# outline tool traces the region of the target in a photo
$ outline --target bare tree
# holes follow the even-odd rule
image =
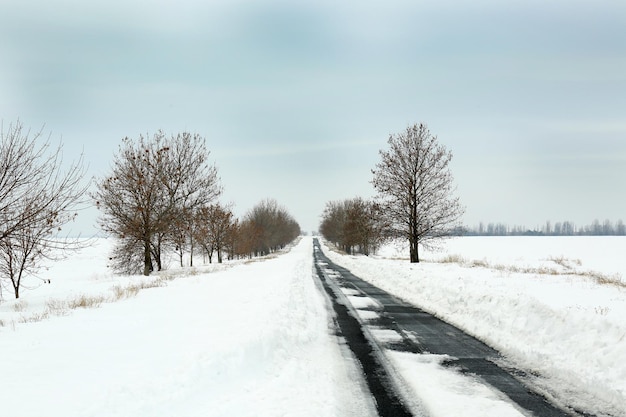
[[[221,192],[216,167],[208,163],[209,154],[202,136],[183,133],[167,138],[163,132],[159,131],[150,139],[141,135],[135,143],[129,138],[124,139],[117,155],[115,155],[112,174],[97,182],[97,191],[93,196],[102,212],[100,223],[102,229],[121,239],[128,239],[142,243],[143,275],[148,275],[154,270],[153,259],[157,264],[158,269],[162,268],[161,257],[162,245],[170,239],[172,230],[171,225],[181,220],[184,213],[192,213],[195,208],[213,201]],[[125,245],[129,248],[133,248],[137,245]]]
[[[239,245],[238,238],[240,234],[241,224],[237,218],[233,218],[226,237],[224,246],[224,250],[228,255],[228,259],[231,260],[238,256],[239,256]]]
[[[108,266],[118,273],[128,275],[137,275],[143,273],[143,262],[144,258],[143,251],[143,245],[141,241],[128,237],[120,239],[114,247],[110,256]]]
[[[193,236],[194,232],[195,219],[189,214],[187,209],[181,209],[179,214],[173,217],[168,231],[164,235],[173,246],[175,251],[179,258],[180,267],[184,267],[184,256],[188,250],[191,255],[190,262],[190,266],[193,266],[193,248],[194,240]],[[160,258],[160,252],[157,256],[154,251],[156,249],[161,249],[159,244],[155,249],[153,246],[153,255],[156,259]]]
[[[232,244],[234,254],[239,257],[246,257],[251,258],[258,254],[258,248],[260,245],[263,233],[261,226],[247,218],[238,223],[234,233],[235,235]]]
[[[194,239],[203,251],[203,255],[207,256],[210,264],[212,262],[214,250],[213,240],[211,234],[211,226],[210,226],[212,214],[211,206],[202,206],[197,209],[194,218],[195,218]]]
[[[358,248],[359,252],[365,255],[369,255],[371,251],[375,251],[382,241],[385,227],[383,214],[380,209],[379,205],[365,200],[360,197],[345,201],[346,209],[346,222],[344,226],[344,237],[346,238],[347,246]]]
[[[19,298],[24,276],[37,274],[43,259],[61,259],[70,251],[84,247],[85,242],[78,237],[61,236],[62,228],[77,216],[77,210],[81,209],[86,203],[84,196],[89,185],[84,179],[84,170],[82,158],[75,163],[65,164],[62,157],[62,146],[51,147],[49,140],[42,137],[42,130],[34,133],[24,129],[20,121],[9,125],[8,129],[0,128],[0,228],[0,277],[9,281],[15,297]]]
[[[395,236],[406,238],[409,242],[411,262],[419,262],[419,245],[451,235],[460,226],[459,222],[464,211],[458,198],[454,197],[453,177],[448,167],[453,155],[432,135],[424,124],[410,126],[402,133],[390,135],[388,141],[389,149],[379,151],[381,160],[372,171],[373,175],[372,185],[377,190],[381,208],[388,217],[391,230]]]
[[[619,219],[617,222],[616,227],[616,234],[621,236],[626,235],[626,226],[623,221],[624,220]]]
[[[223,254],[228,242],[234,226],[234,216],[231,210],[218,204],[211,205],[202,207],[197,211],[195,223],[196,223],[195,235],[195,239],[204,250],[208,257],[211,264],[213,252],[216,252],[218,257],[218,263],[222,263],[223,259]]]
[[[346,250],[344,243],[345,242],[344,235],[344,225],[346,221],[346,211],[344,201],[327,201],[322,217],[322,220],[320,226],[320,232],[327,240]]]
[[[561,231],[562,235],[572,235],[576,234],[576,227],[574,223],[570,221],[564,221],[562,224]]]
[[[223,254],[233,227],[234,220],[234,216],[231,210],[228,209],[219,205],[212,205],[212,213],[210,225],[211,234],[213,242],[213,246],[217,253],[218,259],[218,263],[223,263]]]

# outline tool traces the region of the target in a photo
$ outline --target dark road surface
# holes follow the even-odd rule
[[[363,328],[355,315],[341,298],[341,292],[333,282],[327,278],[326,269],[328,262],[319,260],[323,256],[316,240],[314,254],[316,271],[324,289],[327,293],[332,302],[340,335],[345,339],[346,343],[360,364],[368,387],[374,399],[379,416],[384,417],[409,417],[413,416],[401,399],[393,382],[386,370],[381,352],[373,341],[365,335]]]
[[[363,367],[367,383],[377,402],[379,414],[383,416],[408,416],[412,415],[405,407],[403,400],[391,377],[385,373],[384,358],[377,357],[383,354],[380,348],[417,353],[425,353],[447,355],[454,358],[444,363],[464,373],[468,373],[476,376],[505,394],[515,404],[530,415],[540,417],[557,417],[576,416],[580,414],[566,412],[549,403],[545,398],[526,387],[514,374],[520,374],[516,371],[504,369],[499,366],[501,355],[493,349],[458,329],[415,307],[403,302],[384,291],[356,277],[346,269],[331,262],[323,253],[316,238],[314,242],[314,256],[318,275],[333,302],[340,330]],[[368,326],[393,330],[402,336],[401,341],[377,347],[375,342],[362,329],[362,322],[357,319],[353,308],[344,305],[347,301],[340,288],[346,289],[377,301],[380,307],[374,308],[380,317],[373,322],[368,322]]]

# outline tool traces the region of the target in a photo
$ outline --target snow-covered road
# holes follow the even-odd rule
[[[374,416],[373,403],[364,395],[357,367],[345,358],[346,350],[332,333],[327,302],[312,279],[312,240],[304,238],[293,250],[274,259],[238,265],[220,272],[193,275],[169,281],[165,287],[142,290],[136,297],[104,304],[100,308],[75,310],[34,323],[19,323],[18,316],[28,314],[29,307],[18,313],[9,301],[1,303],[0,317],[5,324],[0,331],[0,414],[7,416],[35,417],[100,416],[313,416]],[[30,294],[33,300],[44,295],[46,287]],[[122,278],[99,276],[97,281],[118,281]]]

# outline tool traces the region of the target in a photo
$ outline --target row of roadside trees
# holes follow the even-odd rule
[[[70,237],[63,232],[64,226],[75,218],[79,211],[95,203],[100,210],[99,225],[107,234],[116,238],[117,244],[111,257],[111,266],[120,272],[149,274],[164,267],[164,254],[177,253],[182,267],[185,258],[193,265],[193,254],[201,254],[211,262],[215,254],[219,263],[225,258],[244,257],[267,254],[285,246],[300,234],[299,225],[288,212],[273,200],[264,200],[247,212],[241,219],[237,219],[230,208],[217,202],[222,190],[215,165],[210,163],[204,137],[186,132],[168,136],[160,130],[152,136],[142,135],[136,140],[125,138],[114,156],[110,174],[95,181],[95,190],[89,193],[93,181],[85,179],[86,170],[82,159],[69,163],[63,161],[61,144],[54,147],[41,131],[31,132],[18,121],[0,129],[0,299],[4,290],[9,290],[19,299],[24,277],[37,275],[45,260],[58,260],[91,243],[80,237]]]
[[[93,196],[102,214],[100,220],[101,228],[120,241],[112,258],[114,268],[126,273],[137,273],[139,268],[144,275],[163,268],[163,252],[175,251],[183,267],[185,254],[193,266],[193,255],[199,251],[211,262],[215,253],[218,262],[222,262],[225,253],[227,258],[264,255],[282,247],[300,235],[300,227],[287,211],[272,200],[264,200],[254,207],[241,219],[237,219],[229,207],[216,203],[222,191],[215,166],[209,163],[209,154],[202,136],[185,133],[169,136],[160,131],[151,137],[141,136],[136,142],[126,137],[115,156],[112,173],[96,182],[97,190]]]

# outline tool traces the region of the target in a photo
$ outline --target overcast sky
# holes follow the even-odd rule
[[[570,220],[581,226],[597,219],[626,220],[626,4],[623,0],[483,1],[297,1],[241,0],[197,1],[3,0],[0,5],[0,118],[6,124],[19,118],[27,127],[44,128],[64,144],[66,160],[84,153],[91,175],[106,176],[122,138],[163,130],[171,134],[187,130],[205,136],[212,160],[217,165],[225,192],[221,201],[234,203],[239,216],[263,198],[273,198],[290,211],[304,230],[316,230],[325,202],[357,196],[372,197],[371,172],[390,134],[404,130],[409,124],[423,122],[454,155],[451,165],[459,196],[466,207],[464,223],[497,222],[534,227],[547,221]],[[91,211],[81,222],[94,223]]]

